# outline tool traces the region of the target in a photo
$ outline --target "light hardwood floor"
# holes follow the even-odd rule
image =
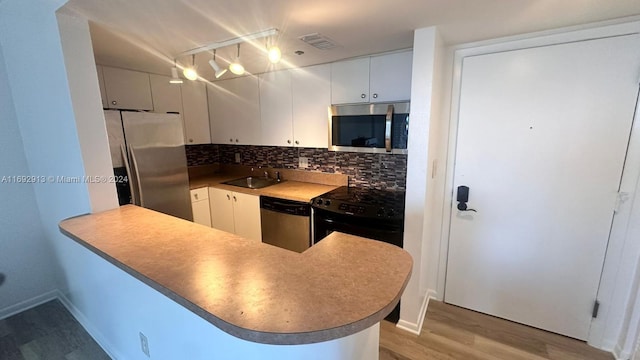
[[[380,346],[380,360],[420,360],[424,359],[443,360],[460,359],[471,360],[475,359],[490,360],[614,360],[612,355],[589,346],[584,342],[458,307],[431,300],[428,309],[421,334],[417,336],[396,328],[394,324],[385,321],[381,323]]]

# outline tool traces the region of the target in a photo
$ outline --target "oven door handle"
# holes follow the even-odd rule
[[[386,152],[391,152],[392,150],[391,132],[392,126],[392,122],[394,110],[394,106],[391,104],[388,106],[385,121],[385,146]]]

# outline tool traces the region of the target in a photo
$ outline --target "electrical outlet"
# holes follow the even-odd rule
[[[240,163],[241,161],[241,157],[240,153],[235,153],[235,163]]]
[[[148,340],[146,336],[141,332],[139,334],[140,338],[141,348],[143,353],[148,357],[150,357]]]
[[[308,162],[308,158],[306,157],[299,157],[299,168],[308,168],[309,164]]]

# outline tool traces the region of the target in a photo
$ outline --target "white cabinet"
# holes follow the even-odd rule
[[[185,132],[185,143],[189,145],[196,144],[207,144],[211,143],[208,103],[206,86],[205,83],[198,81],[186,81],[181,85],[182,91],[182,99],[183,117]]]
[[[327,147],[328,137],[328,109],[330,105],[330,65],[321,65],[267,73],[260,75],[260,106],[262,126],[262,145],[273,146]]]
[[[104,82],[103,70],[103,66],[99,65],[96,65],[97,72],[99,85],[99,89],[101,94],[102,105],[104,109],[108,108],[108,101],[106,96],[106,92]]]
[[[406,101],[410,99],[413,55],[413,51],[406,51],[386,55],[372,56],[370,59],[370,101],[375,102]]]
[[[236,234],[245,238],[262,242],[261,230],[260,209],[259,196],[234,192],[210,187],[209,190],[209,205],[211,213],[211,226],[217,229]]]
[[[190,190],[193,218],[193,222],[204,225],[211,227],[211,218],[208,191],[208,187],[203,187],[201,188]]]
[[[216,82],[208,86],[207,90],[209,105],[209,113],[211,128],[212,143],[251,145],[260,144],[261,132],[258,78],[251,76],[246,76]]]
[[[103,66],[103,75],[106,95],[108,104],[108,108],[115,109],[149,110],[153,110],[153,104],[151,92],[149,74],[147,73]]]
[[[333,104],[379,102],[410,100],[412,56],[412,50],[402,52],[336,62],[331,64],[331,100]]]
[[[261,139],[261,145],[270,146],[292,146],[294,142],[292,111],[292,99],[291,74],[289,70],[278,71],[270,72],[259,75],[260,110],[262,134]]]
[[[370,60],[368,57],[331,63],[331,102],[334,104],[348,103],[369,102],[369,64]]]
[[[182,98],[180,85],[176,84],[169,84],[170,77],[153,74],[149,74],[154,113],[155,112],[160,113],[182,113]]]
[[[294,141],[294,146],[317,148],[327,148],[328,144],[328,110],[331,103],[331,68],[329,64],[319,65],[295,69],[291,70],[293,127]]]

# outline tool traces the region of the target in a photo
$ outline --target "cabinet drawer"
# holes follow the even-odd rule
[[[191,197],[191,202],[206,200],[209,198],[208,193],[208,189],[207,187],[204,187],[200,188],[194,189],[190,191]]]

